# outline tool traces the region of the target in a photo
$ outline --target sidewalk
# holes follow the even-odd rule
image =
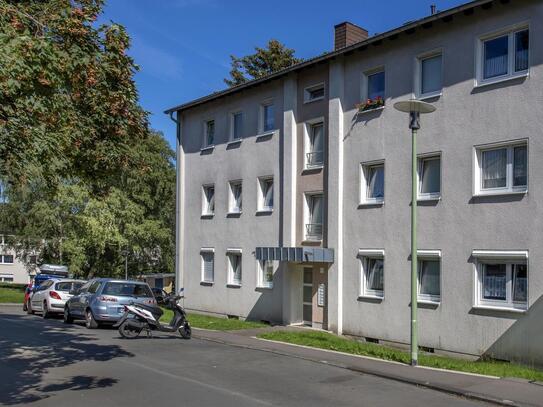
[[[467,398],[489,402],[500,405],[511,406],[543,406],[543,383],[531,383],[526,380],[513,378],[506,379],[421,367],[414,368],[400,363],[387,361],[337,352],[259,339],[254,336],[265,332],[285,329],[295,330],[300,328],[288,327],[273,327],[269,328],[235,331],[213,331],[194,329],[192,334],[196,338],[256,350],[264,351],[330,365],[362,373],[399,381],[453,394]]]

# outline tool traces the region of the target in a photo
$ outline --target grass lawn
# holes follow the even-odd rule
[[[24,298],[24,291],[20,289],[16,289],[3,287],[0,287],[0,303],[21,303],[22,305]]]
[[[375,344],[362,342],[340,337],[329,333],[309,331],[305,332],[290,332],[281,331],[277,332],[264,333],[257,336],[261,338],[308,346],[383,359],[410,364],[410,353],[399,350]],[[515,377],[543,381],[543,371],[505,362],[493,361],[471,361],[441,356],[419,353],[419,365],[438,368],[502,377]]]
[[[266,327],[267,325],[259,322],[245,321],[233,319],[220,318],[216,317],[197,314],[189,314],[187,317],[189,322],[192,327],[205,329],[226,331],[227,330],[235,330]],[[163,322],[168,323],[172,319],[173,311],[163,308],[164,313],[160,320]]]

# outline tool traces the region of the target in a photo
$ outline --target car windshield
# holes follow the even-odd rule
[[[144,284],[133,283],[113,282],[108,282],[104,288],[102,294],[107,295],[125,296],[144,297],[153,297],[152,293],[148,286]]]
[[[72,286],[72,282],[60,282],[56,284],[55,288],[57,291],[61,291],[66,292],[70,291]]]

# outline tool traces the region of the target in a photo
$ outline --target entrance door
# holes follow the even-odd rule
[[[313,267],[304,267],[303,272],[303,321],[305,325],[312,326],[313,300]]]

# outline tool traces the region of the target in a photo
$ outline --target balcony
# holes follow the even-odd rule
[[[323,232],[323,227],[322,223],[310,223],[305,225],[306,227],[306,232],[305,236],[306,240],[311,240],[318,241],[322,240]]]
[[[324,160],[324,156],[323,151],[318,151],[314,152],[306,153],[306,168],[311,169],[309,168],[313,168],[322,167]]]

